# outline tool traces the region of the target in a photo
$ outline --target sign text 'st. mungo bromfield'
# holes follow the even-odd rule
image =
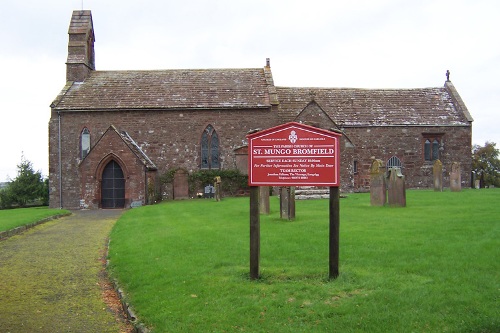
[[[339,144],[341,134],[298,123],[292,122],[251,134],[247,136],[249,144],[249,186],[294,186],[298,185],[325,186],[339,186],[340,177]]]

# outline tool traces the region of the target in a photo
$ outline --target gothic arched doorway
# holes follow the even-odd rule
[[[105,167],[102,174],[101,193],[101,208],[124,208],[125,204],[125,181],[124,174],[121,168],[118,163],[113,160],[111,160]]]

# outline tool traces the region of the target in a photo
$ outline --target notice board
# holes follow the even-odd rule
[[[295,122],[291,122],[247,135],[249,152],[248,165],[250,186],[321,186],[338,187],[340,183],[340,142],[341,134],[334,132]]]

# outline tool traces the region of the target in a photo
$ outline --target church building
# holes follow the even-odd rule
[[[472,118],[448,76],[443,87],[408,89],[376,89],[281,87],[274,85],[269,58],[261,68],[145,70],[124,70],[116,71],[96,70],[94,49],[95,35],[90,10],[73,11],[69,29],[68,57],[66,64],[66,84],[52,103],[49,125],[49,164],[50,206],[72,209],[85,208],[125,208],[149,203],[151,189],[157,189],[160,176],[173,169],[180,169],[188,174],[202,170],[227,170],[242,169],[238,159],[244,151],[248,132],[257,128],[264,129],[292,121],[342,131],[340,165],[342,192],[369,191],[370,164],[375,159],[382,159],[387,167],[399,166],[406,177],[406,188],[429,188],[433,187],[432,166],[437,158],[443,163],[445,188],[449,186],[449,172],[454,161],[460,163],[462,187],[470,186]]]

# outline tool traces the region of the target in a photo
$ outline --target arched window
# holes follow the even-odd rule
[[[386,166],[386,170],[387,170],[392,167],[395,167],[402,168],[402,164],[400,159],[396,156],[393,156],[387,161]]]
[[[81,158],[84,159],[88,154],[90,150],[90,131],[86,128],[84,128],[81,134]]]
[[[218,136],[215,130],[212,125],[208,125],[205,129],[202,134],[201,141],[201,169],[220,169],[219,152],[219,141]]]

